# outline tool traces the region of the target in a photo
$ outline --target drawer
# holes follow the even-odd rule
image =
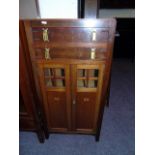
[[[92,48],[51,48],[53,49],[49,49],[49,59],[56,58],[61,58],[78,59],[91,59],[91,52]],[[107,49],[101,48],[97,48],[96,50],[95,48],[95,53],[94,58],[97,59],[103,60],[104,59],[108,58],[108,54],[110,54],[105,50]],[[45,59],[45,48],[37,48],[36,47],[35,52],[36,59]]]
[[[95,42],[93,43],[102,42],[107,42],[109,37],[109,33],[108,29],[100,28],[63,28],[65,27],[57,28],[49,27],[43,28],[40,27],[36,28],[32,28],[33,40],[34,44],[35,43],[47,42],[43,40],[43,33],[45,33],[47,35],[48,39],[47,43],[58,43],[58,41],[61,45],[61,43],[70,42],[70,43],[75,42],[86,42],[84,43],[91,42]]]

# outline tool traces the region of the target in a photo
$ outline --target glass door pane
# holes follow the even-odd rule
[[[77,87],[92,88],[97,88],[98,79],[99,71],[98,69],[78,69],[77,72]]]
[[[44,72],[45,86],[49,88],[55,87],[59,88],[60,87],[65,87],[65,72],[63,68],[55,68],[51,67],[53,68],[44,68]]]

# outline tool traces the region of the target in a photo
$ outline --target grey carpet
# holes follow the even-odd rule
[[[119,59],[121,60],[114,60],[112,70],[111,90],[110,99],[110,107],[105,109],[105,110],[101,132],[100,142],[95,142],[94,136],[84,135],[77,135],[55,134],[51,134],[48,141],[47,139],[44,144],[40,144],[35,133],[29,132],[20,132],[20,155],[134,155],[135,149],[135,134],[134,136],[135,128],[135,114],[135,107],[134,102],[135,104],[134,77],[134,63],[129,60],[125,60]]]

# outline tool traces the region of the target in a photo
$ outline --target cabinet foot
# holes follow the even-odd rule
[[[40,143],[44,143],[44,136],[42,132],[40,130],[38,133],[37,131],[37,136]]]
[[[48,139],[49,138],[49,134],[47,126],[47,122],[46,121],[42,119],[43,125],[42,123],[42,128],[45,138]]]
[[[45,128],[44,131],[45,138],[48,139],[49,137],[49,133],[47,128]]]
[[[44,139],[42,138],[37,137],[39,138],[39,142],[42,143],[44,143]]]
[[[100,136],[101,135],[97,134],[95,136],[95,141],[98,142],[99,142]]]

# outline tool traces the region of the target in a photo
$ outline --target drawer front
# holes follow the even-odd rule
[[[111,54],[111,46],[113,46],[114,30],[111,26],[115,24],[115,21],[110,19],[106,19],[102,20],[47,20],[43,21],[41,20],[37,20],[25,21],[27,35],[30,48],[31,56],[33,60],[46,59],[61,58],[91,60],[89,59],[101,60],[108,59]]]
[[[92,59],[91,53],[92,49],[94,51],[95,49],[95,56],[93,56],[93,59],[98,59],[102,60],[108,57],[106,52],[107,48],[108,37],[109,37],[108,29],[98,28],[62,28],[64,27],[58,28],[53,28],[49,27],[43,28],[39,27],[37,28],[32,28],[33,40],[33,46],[35,51],[35,55],[36,59],[46,59],[59,58],[80,59]],[[48,54],[48,58],[46,55],[45,48],[49,49]],[[44,30],[46,30],[46,39],[48,40],[44,40]]]
[[[44,30],[46,31],[46,35],[48,36],[48,42],[51,43],[55,43],[60,42],[58,43],[71,42],[86,42],[84,43],[91,42],[107,42],[109,37],[108,29],[100,28],[54,28],[48,27],[44,28],[32,28],[33,39],[34,43],[47,42],[43,40]]]
[[[108,52],[105,51],[107,50],[103,48],[80,48],[77,47],[73,48],[49,48],[49,57],[50,59],[57,58],[65,58],[80,59],[84,59],[82,60],[88,59],[92,59],[91,55],[91,51],[94,49],[95,49],[95,59],[102,60],[107,58],[108,56]],[[46,56],[45,55],[46,51],[45,53],[45,48],[37,48],[36,47],[35,52],[36,59],[40,59],[44,60]]]

